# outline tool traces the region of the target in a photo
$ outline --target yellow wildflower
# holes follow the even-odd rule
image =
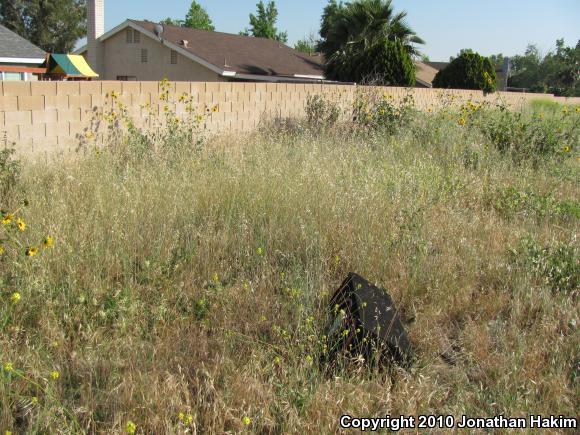
[[[244,416],[242,419],[242,423],[246,426],[250,425],[251,424],[251,420],[248,416]]]
[[[9,213],[5,214],[4,214],[2,221],[2,224],[5,225],[9,225],[12,221],[14,217],[14,215]]]
[[[220,106],[216,105],[212,107],[211,111],[214,113],[220,112],[219,111],[219,107]]]
[[[280,365],[281,363],[281,358],[278,356],[277,355],[274,359],[274,361],[273,361],[275,365]]]
[[[10,299],[14,304],[18,303],[20,301],[21,297],[20,293],[16,292],[15,292],[11,295]]]
[[[26,227],[26,223],[21,219],[19,219],[21,218],[17,219],[16,223],[18,227],[21,232],[25,231]]]
[[[51,379],[56,380],[60,377],[60,373],[57,371],[55,370],[50,373],[50,375]]]
[[[34,257],[38,252],[38,248],[34,246],[30,246],[32,247],[28,247],[25,252],[25,255],[29,257]]]
[[[4,435],[12,435],[12,432],[8,430],[7,429],[4,433]]]
[[[566,114],[567,114],[569,110],[567,106],[565,106],[562,110],[563,113]]]
[[[563,148],[563,151],[567,153],[570,152],[571,148],[567,145],[566,144]]]
[[[89,132],[86,132],[85,136],[87,140],[91,140],[94,139],[95,136],[93,132],[91,131],[87,131]]]
[[[4,254],[5,253],[5,249],[4,247],[0,245],[0,256]]]
[[[217,272],[214,272],[213,277],[212,275],[212,280],[217,283],[218,281],[219,283],[219,276]]]
[[[43,244],[43,245],[45,248],[49,248],[53,246],[54,242],[54,241],[53,237],[49,236],[48,236],[44,239]]]
[[[462,126],[464,126],[466,122],[467,121],[463,118],[461,118],[458,120],[458,124]]]
[[[126,423],[125,430],[126,433],[131,435],[136,433],[136,431],[137,427],[135,423],[131,421],[129,421]]]
[[[7,372],[11,372],[14,371],[14,368],[11,362],[7,362],[3,364],[3,370]]]
[[[191,425],[193,422],[193,416],[190,414],[186,414],[184,420],[184,424],[187,425]]]
[[[34,407],[35,406],[38,404],[38,397],[34,396],[32,397],[31,398],[31,403]]]
[[[263,249],[262,247],[258,247],[256,250],[257,255],[261,256],[263,253]]]
[[[305,359],[308,364],[311,364],[313,360],[312,356],[308,355],[307,355]]]
[[[576,107],[575,110],[576,113],[580,113],[580,107]]]

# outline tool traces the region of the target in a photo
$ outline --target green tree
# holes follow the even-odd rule
[[[391,0],[357,0],[350,3],[340,3],[330,0],[323,12],[320,34],[322,39],[319,48],[324,54],[327,61],[325,69],[327,78],[342,81],[371,81],[376,84],[387,85],[413,85],[415,81],[415,69],[412,59],[420,54],[416,45],[425,43],[405,22],[406,12],[395,13]]]
[[[504,64],[504,62],[505,56],[501,53],[497,54],[488,56],[494,66],[497,68],[502,68]]]
[[[472,50],[464,50],[457,58],[453,59],[447,67],[437,73],[433,81],[433,87],[438,88],[468,89],[481,90],[485,93],[495,92],[496,88],[496,77],[495,68],[490,59],[473,52]]]
[[[162,24],[170,25],[174,26],[194,28],[203,30],[214,31],[215,28],[209,15],[205,9],[196,1],[192,1],[190,8],[187,13],[184,20],[178,19],[174,19],[169,17],[161,21]]]
[[[186,16],[184,21],[183,26],[193,28],[205,30],[214,31],[215,29],[211,19],[208,14],[206,10],[198,3],[196,1],[192,1],[190,8]]]
[[[0,23],[27,39],[47,52],[56,53],[67,53],[73,50],[78,39],[86,35],[86,0],[1,0],[0,5]]]
[[[174,19],[168,17],[163,20],[160,21],[161,25],[162,24],[173,26],[183,27],[184,25],[184,20]]]
[[[295,50],[308,54],[314,54],[317,50],[318,42],[315,37],[315,36],[312,32],[309,36],[297,41],[294,47]]]
[[[552,93],[559,96],[580,96],[580,41],[573,47],[566,47],[563,39],[558,39],[556,43],[556,50],[549,52],[543,57],[535,45],[529,45],[523,55],[513,56],[510,60],[510,75],[507,82],[510,87],[525,88],[531,92]]]
[[[283,43],[287,43],[287,32],[280,32],[276,27],[278,12],[274,1],[269,1],[267,5],[261,0],[256,6],[257,8],[257,15],[250,14],[250,29],[246,29],[239,33],[243,35],[266,38],[276,40]]]

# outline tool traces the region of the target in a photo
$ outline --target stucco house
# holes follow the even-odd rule
[[[40,67],[46,61],[46,53],[41,49],[12,31],[0,24],[0,80],[38,80],[37,74],[43,73],[46,69]]]
[[[173,81],[241,81],[290,82],[320,82],[324,80],[322,60],[320,56],[304,54],[274,40],[158,24],[147,21],[127,20],[106,33],[104,31],[104,0],[88,0],[88,25],[87,44],[74,52],[85,56],[91,68],[104,80],[159,80],[165,77]]]

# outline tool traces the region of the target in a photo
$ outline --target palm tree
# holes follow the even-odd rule
[[[324,11],[321,29],[322,42],[319,47],[327,59],[326,72],[328,78],[337,80],[358,81],[372,74],[380,74],[391,58],[393,62],[401,62],[405,65],[393,65],[387,70],[399,70],[405,74],[392,77],[386,76],[378,80],[383,84],[412,84],[414,80],[414,69],[411,58],[421,55],[415,45],[424,43],[409,26],[405,20],[406,12],[400,12],[395,14],[391,0],[358,0],[351,3],[337,4],[335,0],[331,0]],[[377,62],[376,55],[384,57]]]

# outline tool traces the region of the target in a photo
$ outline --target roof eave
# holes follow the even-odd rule
[[[29,58],[7,57],[0,57],[0,63],[22,64],[40,64],[44,62],[46,58]]]

